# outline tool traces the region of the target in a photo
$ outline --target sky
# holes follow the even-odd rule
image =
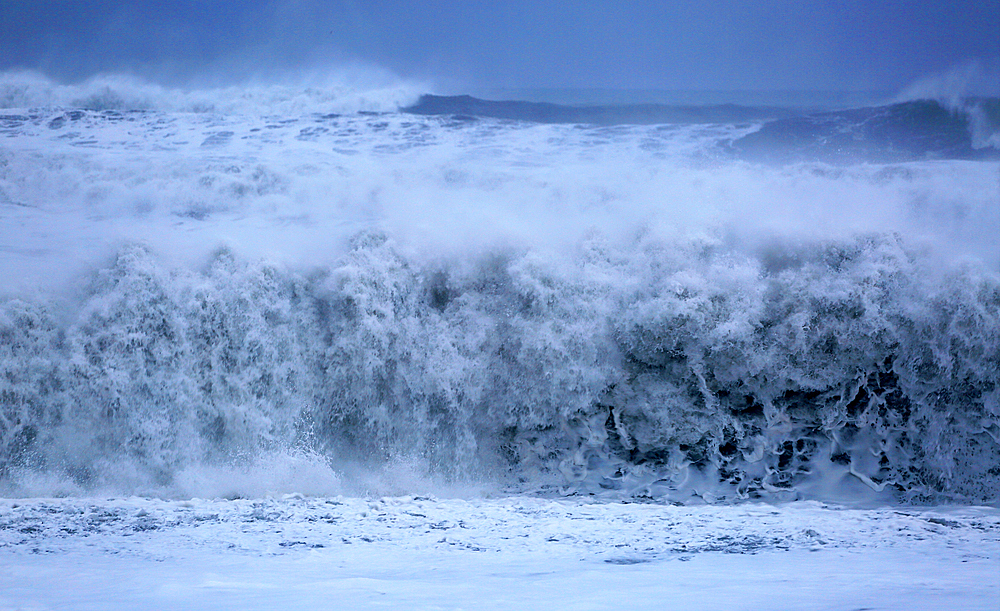
[[[423,0],[134,0],[118,2],[95,0],[0,0],[0,70],[32,69],[64,82],[79,81],[99,73],[133,73],[166,84],[265,78],[348,65],[376,68],[403,78],[436,83],[449,88],[584,88],[676,90],[899,90],[925,77],[973,65],[978,88],[1000,88],[1000,0],[753,0],[673,1]]]

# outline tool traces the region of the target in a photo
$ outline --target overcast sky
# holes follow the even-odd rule
[[[399,0],[328,1],[312,0],[133,0],[118,2],[91,0],[0,0],[0,70],[29,67],[61,80],[79,80],[100,72],[133,72],[165,83],[275,76],[297,70],[352,64],[377,66],[402,77],[439,83],[451,87],[557,87],[635,89],[743,89],[898,90],[923,77],[975,62],[982,68],[979,86],[993,87],[1000,70],[1000,0],[727,0],[693,1]]]

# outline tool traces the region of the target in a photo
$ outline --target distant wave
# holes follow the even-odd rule
[[[717,125],[760,126],[757,131],[720,144],[718,154],[768,162],[819,161],[836,163],[887,162],[934,159],[1000,160],[1000,98],[950,98],[946,100],[911,100],[883,106],[819,112],[780,106],[632,104],[608,105],[567,105],[542,102],[485,100],[466,95],[448,96],[425,94],[415,85],[385,80],[367,82],[335,77],[294,84],[264,84],[186,89],[165,87],[129,76],[103,75],[75,85],[58,84],[36,72],[11,72],[0,74],[0,108],[35,108],[50,107],[99,111],[139,110],[229,115],[281,116],[319,114],[395,113],[448,117],[461,120],[485,119],[531,123],[603,126],[650,125]]]
[[[403,112],[424,115],[452,115],[547,123],[607,125],[639,125],[681,123],[737,123],[758,121],[793,115],[791,110],[776,107],[754,107],[731,104],[682,106],[659,104],[608,105],[586,106],[565,105],[542,102],[514,101],[489,101],[466,95],[444,96],[425,94],[420,97],[416,104],[402,108]]]

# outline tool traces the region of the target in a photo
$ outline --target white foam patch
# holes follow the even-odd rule
[[[527,608],[658,609],[677,604],[686,609],[769,608],[778,600],[782,609],[885,609],[889,610],[992,609],[1000,593],[995,575],[1000,555],[1000,517],[994,508],[864,509],[808,503],[765,505],[678,507],[648,504],[598,504],[522,498],[463,500],[413,497],[315,499],[291,496],[260,500],[167,502],[137,498],[0,500],[0,608],[131,608],[272,609],[276,605],[354,609],[379,607],[521,609]]]

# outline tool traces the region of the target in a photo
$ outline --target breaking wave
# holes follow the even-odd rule
[[[0,475],[9,486],[27,471],[56,472],[82,488],[171,489],[179,473],[198,465],[249,464],[263,454],[284,449],[338,463],[379,464],[416,457],[431,471],[455,479],[491,478],[513,489],[715,500],[766,497],[821,497],[881,492],[905,500],[995,501],[1000,495],[1000,282],[995,274],[970,265],[944,273],[930,269],[896,237],[881,234],[807,245],[773,244],[765,251],[744,255],[712,243],[667,244],[641,235],[621,245],[596,236],[582,242],[572,260],[550,261],[531,251],[490,252],[475,261],[427,266],[408,258],[382,233],[363,233],[336,267],[306,277],[220,251],[201,272],[171,269],[142,247],[130,247],[94,276],[86,297],[67,316],[41,305],[10,299],[0,309],[2,392]]]

